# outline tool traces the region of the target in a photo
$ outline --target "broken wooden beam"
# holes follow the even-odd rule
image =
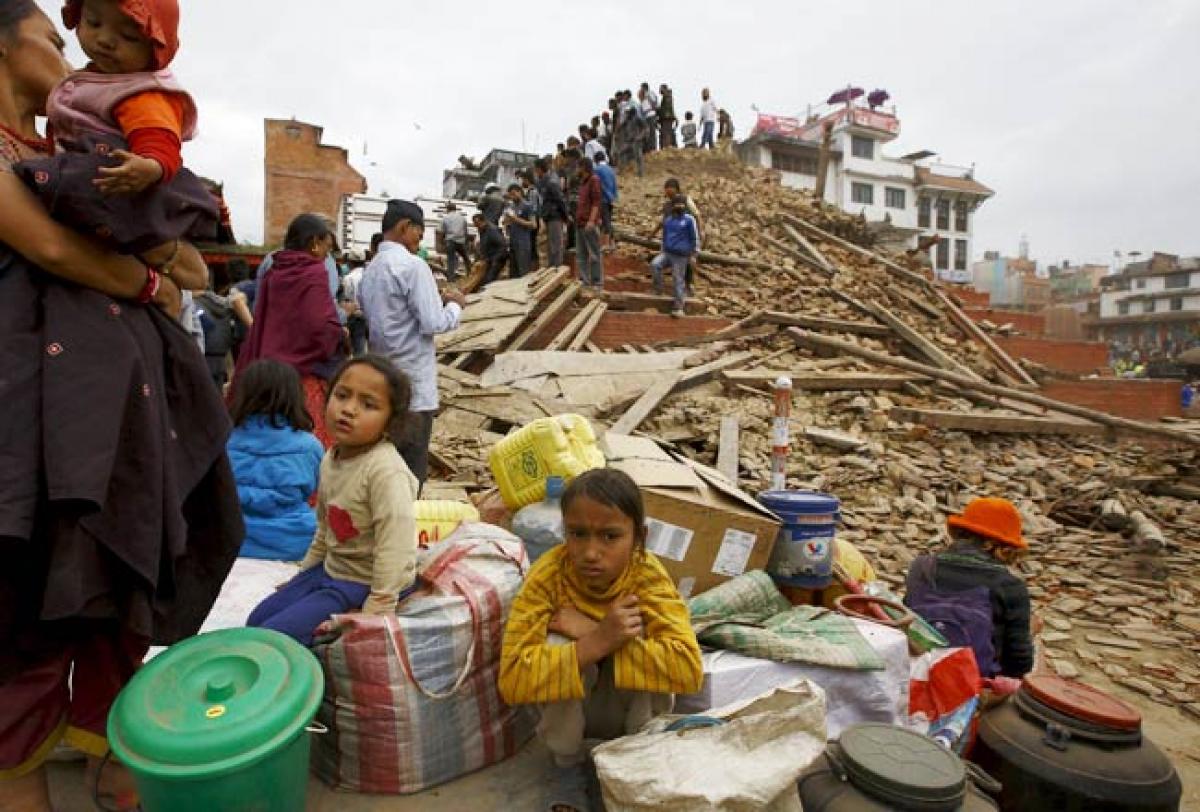
[[[762,234],[761,237],[770,245],[782,253],[792,257],[810,268],[831,278],[834,276],[835,272],[824,266],[812,257],[797,250],[791,246],[767,234]],[[786,268],[781,269],[799,279],[801,275]]]
[[[562,266],[557,268],[548,269],[547,275],[530,289],[529,294],[531,298],[539,301],[544,299],[572,274],[569,266]]]
[[[1100,436],[1109,433],[1110,429],[1095,423],[1020,415],[1012,415],[983,412],[960,412],[945,410],[932,410],[895,407],[888,412],[892,419],[937,428],[975,433]]]
[[[844,432],[817,427],[810,426],[803,429],[803,437],[816,444],[825,445],[842,451],[859,452],[867,448],[868,444],[867,439],[848,434]]]
[[[727,384],[763,387],[768,387],[779,377],[791,378],[794,390],[818,391],[871,390],[900,390],[905,383],[920,382],[928,380],[921,376],[874,373],[816,373],[804,370],[766,370],[742,371],[732,370],[721,373],[722,378]]]
[[[592,335],[608,308],[607,302],[599,300],[593,300],[594,307],[591,314],[565,348],[568,351],[579,351],[589,344]]]
[[[967,335],[982,343],[1002,370],[1015,378],[1020,383],[1037,389],[1037,383],[1028,373],[1001,348],[972,320],[940,290],[934,289],[934,293],[943,306],[953,322]]]
[[[582,287],[582,283],[577,281],[571,283],[562,294],[543,310],[532,323],[511,342],[506,351],[514,351],[522,349],[555,318],[573,302]]]
[[[739,419],[736,414],[723,416],[720,423],[718,452],[716,468],[732,483],[736,485],[738,481],[739,461]]]
[[[940,368],[958,373],[977,380],[981,380],[980,376],[957,361],[886,308],[876,303],[870,303],[866,305],[879,320],[885,323],[898,335],[931,363]]]
[[[791,225],[786,222],[781,222],[780,224],[784,231],[798,244],[805,249],[824,270],[831,277],[836,275],[837,271],[836,267],[827,259],[821,251]]]
[[[890,272],[915,284],[922,288],[926,288],[930,285],[927,279],[876,253],[823,230],[816,226],[790,214],[784,213],[780,216],[789,224],[808,231],[825,240],[882,265]]]
[[[602,303],[598,300],[592,300],[587,303],[547,345],[545,349],[551,351],[563,350],[574,338],[581,328],[591,316],[595,308]]]
[[[841,332],[883,338],[891,336],[893,331],[887,326],[861,321],[767,311],[758,316],[759,322],[787,326],[795,326],[825,332]]]
[[[1135,510],[1129,513],[1129,521],[1133,540],[1141,552],[1158,553],[1166,544],[1165,536],[1159,526],[1149,519],[1142,511]]]
[[[653,412],[666,397],[670,395],[673,388],[680,379],[682,372],[665,375],[642,394],[611,428],[611,432],[619,434],[630,434]]]
[[[672,296],[645,293],[620,291],[622,292],[605,292],[604,297],[610,309],[622,311],[639,311],[649,308],[668,314],[673,308],[674,301]],[[705,303],[695,298],[687,298],[685,302],[685,312],[691,314],[705,313],[706,307]]]
[[[1034,404],[1132,433],[1164,438],[1194,447],[1200,447],[1200,436],[1156,425],[1123,418],[1038,395],[1034,393],[981,381],[889,354],[868,349],[853,343],[796,328],[788,328],[788,332],[799,345],[813,349],[821,349],[858,357],[885,365],[956,384],[963,388]]]

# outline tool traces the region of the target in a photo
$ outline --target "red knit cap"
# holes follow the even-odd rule
[[[142,32],[153,43],[154,63],[151,68],[158,70],[165,68],[171,63],[179,47],[178,36],[179,9],[177,0],[119,0],[120,10],[139,25]],[[83,0],[66,0],[62,13],[64,25],[71,31],[80,24]]]

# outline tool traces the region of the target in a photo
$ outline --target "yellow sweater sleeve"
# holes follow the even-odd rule
[[[699,691],[703,680],[703,670],[699,645],[693,632],[687,607],[659,562],[648,552],[644,563],[645,573],[638,586],[637,593],[643,616],[644,637],[628,641],[614,656],[614,682],[618,689],[650,692],[687,694]]]
[[[547,639],[549,622],[557,609],[554,585],[556,566],[553,556],[547,555],[536,563],[514,601],[504,632],[499,673],[499,690],[504,701],[511,705],[530,704],[543,704],[584,698],[584,690],[579,670],[575,642],[552,646]]]
[[[371,592],[362,609],[365,613],[383,614],[395,612],[398,594],[413,583],[416,577],[417,547],[414,506],[416,481],[396,455],[382,457],[378,468],[369,476],[368,485],[375,545],[373,569],[371,575]]]

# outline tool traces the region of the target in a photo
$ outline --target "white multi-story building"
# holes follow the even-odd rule
[[[1086,325],[1097,339],[1125,347],[1151,351],[1178,351],[1200,342],[1200,257],[1182,258],[1169,254],[1155,253],[1149,260],[1129,263],[1120,273],[1102,278],[1099,317]]]
[[[737,146],[738,155],[748,164],[776,169],[787,187],[815,190],[823,126],[832,125],[831,147],[825,187],[825,200],[852,214],[862,214],[869,222],[888,224],[898,242],[907,247],[917,247],[919,237],[939,237],[929,254],[938,277],[963,284],[970,281],[974,212],[994,192],[973,178],[973,169],[932,162],[935,153],[924,151],[897,157],[884,155],[883,146],[897,138],[901,127],[894,108],[871,107],[857,100],[832,106],[822,115],[810,115],[804,120],[760,114],[752,135]]]

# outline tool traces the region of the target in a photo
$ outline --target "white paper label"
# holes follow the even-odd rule
[[[682,598],[686,599],[690,597],[694,589],[696,578],[688,576],[680,579],[677,586],[677,590]]]
[[[756,540],[756,535],[731,528],[726,530],[712,568],[712,573],[733,577],[744,573]]]
[[[661,557],[680,562],[685,559],[694,535],[693,531],[651,518],[646,518],[647,533],[646,548],[653,553]]]

